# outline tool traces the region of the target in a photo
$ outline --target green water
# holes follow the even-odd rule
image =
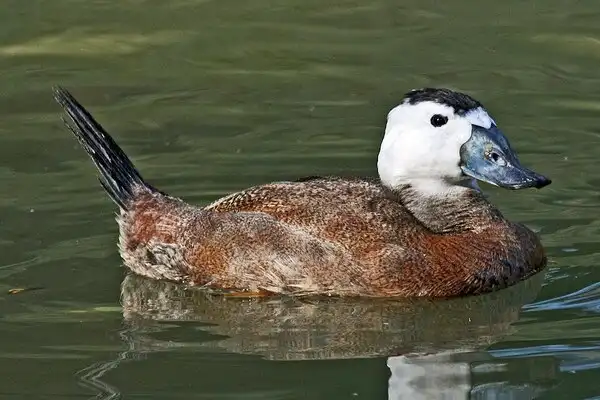
[[[419,399],[432,398],[517,399],[585,399],[600,395],[600,244],[598,155],[600,148],[600,3],[593,1],[418,1],[226,0],[28,1],[4,0],[0,24],[0,398],[165,399]],[[206,298],[204,294],[125,275],[116,251],[115,209],[96,181],[93,165],[62,125],[49,88],[58,83],[72,91],[116,137],[148,180],[163,190],[200,205],[249,185],[316,174],[374,175],[376,155],[387,112],[411,87],[446,86],[467,91],[485,104],[527,165],[551,177],[555,183],[540,191],[509,192],[484,186],[508,218],[524,222],[540,232],[551,261],[546,274],[496,294],[448,302],[298,301],[282,299],[263,302]],[[8,290],[21,287],[41,289],[11,295]]]

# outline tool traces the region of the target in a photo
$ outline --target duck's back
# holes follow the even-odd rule
[[[368,249],[384,244],[398,244],[405,245],[411,234],[425,229],[396,198],[375,179],[342,178],[334,177],[309,177],[297,181],[272,183],[251,188],[225,197],[209,205],[204,209],[219,212],[258,212],[267,214],[284,223],[293,225],[302,229],[317,237],[335,242],[356,252],[364,252]]]

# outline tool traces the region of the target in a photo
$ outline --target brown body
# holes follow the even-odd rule
[[[120,216],[121,253],[126,265],[136,273],[158,279],[165,279],[218,289],[257,292],[378,296],[453,296],[481,293],[511,285],[542,269],[546,261],[544,252],[535,234],[522,225],[508,222],[476,190],[468,189],[441,202],[415,198],[409,187],[395,194],[375,182],[334,178],[314,178],[306,181],[275,183],[261,186],[228,196],[202,209],[157,193],[140,193],[130,211],[124,211]]]
[[[225,291],[250,294],[280,293],[367,296],[418,296],[445,297],[482,293],[509,286],[541,270],[547,264],[544,252],[536,235],[525,227],[508,221],[474,188],[454,185],[448,190],[430,197],[408,185],[390,190],[377,181],[314,177],[295,182],[272,183],[230,195],[204,208],[195,207],[160,192],[146,183],[125,154],[108,134],[67,91],[57,88],[54,95],[67,114],[67,124],[94,162],[100,173],[100,182],[120,209],[120,252],[126,266],[137,274],[156,279],[163,279]]]

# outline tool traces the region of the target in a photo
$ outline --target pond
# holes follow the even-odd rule
[[[600,3],[591,1],[495,2],[274,0],[247,2],[238,0],[6,1],[0,19],[0,254],[0,398],[287,399],[464,399],[598,398],[600,390],[600,241],[598,153],[600,149]],[[511,191],[481,186],[507,217],[524,223],[540,233],[550,261],[546,272],[512,288],[487,295],[448,301],[299,300],[288,298],[261,300],[215,298],[174,285],[126,275],[117,252],[116,210],[97,182],[93,165],[61,122],[50,88],[58,83],[74,93],[118,141],[153,185],[196,204],[206,204],[225,194],[257,184],[320,174],[373,176],[386,114],[412,87],[437,86],[459,89],[482,101],[511,140],[523,163],[552,178],[554,184],[542,190]]]

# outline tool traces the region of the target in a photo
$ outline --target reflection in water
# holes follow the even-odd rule
[[[540,285],[541,275],[522,284],[490,295],[444,301],[334,298],[304,299],[288,297],[240,299],[212,295],[204,291],[166,282],[158,282],[128,274],[122,284],[121,291],[124,319],[132,326],[156,327],[159,321],[197,321],[208,325],[203,329],[212,334],[226,336],[222,340],[212,341],[204,346],[237,353],[258,354],[268,359],[285,360],[349,358],[429,353],[449,349],[454,350],[486,345],[510,332],[510,324],[517,319],[521,307],[533,299]]]
[[[117,368],[122,361],[126,360],[129,353],[129,351],[119,353],[119,356],[114,360],[106,362],[101,362],[95,363],[77,372],[76,375],[80,383],[80,385],[98,394],[94,398],[105,400],[115,400],[121,398],[121,394],[119,389],[107,383],[103,379],[104,375],[111,370]]]
[[[543,273],[522,284],[488,295],[447,301],[325,298],[317,299],[297,299],[288,297],[253,299],[227,298],[167,282],[155,281],[129,274],[122,283],[121,292],[124,319],[127,327],[121,334],[128,347],[116,360],[91,366],[79,374],[82,384],[98,392],[98,399],[120,399],[120,390],[103,381],[103,375],[126,360],[138,359],[145,354],[190,345],[169,340],[163,341],[153,338],[153,333],[161,331],[161,322],[194,321],[215,338],[199,345],[207,349],[258,355],[274,360],[301,360],[376,357],[386,357],[390,375],[388,389],[388,399],[414,399],[437,398],[443,394],[444,398],[467,398],[472,391],[471,368],[468,362],[452,360],[454,354],[485,347],[511,332],[510,324],[516,320],[523,305],[533,300],[540,287]]]
[[[412,399],[416,400],[440,398],[457,399],[468,399],[472,386],[470,378],[471,370],[470,365],[465,362],[457,362],[451,358],[451,353],[438,353],[440,354],[424,355],[414,358],[403,356],[389,357],[387,363],[391,373],[388,390],[388,396],[389,400],[406,399]]]

